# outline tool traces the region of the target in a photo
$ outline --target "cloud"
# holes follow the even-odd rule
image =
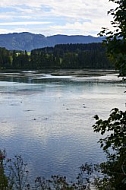
[[[0,9],[1,13],[0,18],[0,32],[8,30],[13,32],[17,30],[16,26],[21,25],[20,29],[24,29],[24,25],[27,25],[27,31],[31,30],[31,32],[40,33],[47,35],[68,32],[68,34],[76,34],[76,32],[80,34],[86,34],[87,32],[92,33],[96,35],[102,26],[110,26],[110,18],[107,14],[107,11],[112,8],[113,4],[104,0],[88,0],[86,3],[82,0],[70,0],[72,1],[64,0],[49,0],[51,1],[43,0],[30,0],[30,2],[27,0],[2,0],[0,3]],[[9,28],[6,28],[8,24]],[[33,27],[28,27],[32,25]],[[15,27],[11,27],[15,25]]]
[[[11,26],[24,25],[37,25],[48,24],[51,22],[36,22],[38,21],[34,22],[32,21],[30,22],[12,22],[6,23],[8,22],[4,23],[0,23],[0,26]]]

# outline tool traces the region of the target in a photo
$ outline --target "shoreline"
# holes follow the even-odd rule
[[[57,70],[53,69],[49,70],[48,69],[45,69],[41,70],[0,70],[0,75],[6,74],[8,75],[12,74],[13,75],[17,75],[17,74],[21,76],[23,76],[29,74],[41,74],[39,73],[47,74],[51,74],[53,76],[72,76],[81,77],[98,76],[104,76],[110,74],[118,74],[118,71],[114,70],[110,70],[98,69],[55,69]]]

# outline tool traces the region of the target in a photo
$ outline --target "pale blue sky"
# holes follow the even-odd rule
[[[101,27],[110,27],[110,20],[113,20],[107,15],[107,11],[111,8],[113,8],[113,3],[111,3],[107,0],[49,0],[51,1],[45,0],[0,0],[0,34],[6,33],[21,32],[30,32],[40,34],[47,36],[58,34],[77,35],[88,35],[97,36],[97,34],[101,29]]]

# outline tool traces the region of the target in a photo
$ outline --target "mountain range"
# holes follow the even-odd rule
[[[61,34],[45,37],[44,35],[40,34],[35,34],[27,32],[24,32],[20,33],[16,33],[0,34],[0,47],[4,47],[9,50],[22,50],[31,51],[32,49],[36,49],[46,47],[52,47],[56,45],[57,44],[65,44],[70,43],[74,44],[79,43],[95,43],[102,42],[103,38],[99,37],[88,36],[78,35],[70,35],[72,36],[65,35],[61,35]]]

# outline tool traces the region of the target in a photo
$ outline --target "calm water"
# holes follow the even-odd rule
[[[28,164],[28,168],[32,177],[41,176],[49,177],[53,174],[67,175],[69,179],[73,179],[80,169],[77,168],[86,162],[91,162],[96,163],[104,160],[104,155],[97,142],[101,135],[93,133],[92,126],[96,121],[92,118],[96,113],[103,118],[105,118],[109,115],[110,111],[113,107],[118,107],[121,109],[125,110],[126,95],[124,93],[126,85],[122,82],[114,75],[110,75],[98,77],[86,77],[64,76],[52,76],[49,74],[27,72],[22,74],[18,73],[2,73],[0,76],[0,148],[3,149],[5,148],[8,154],[8,157],[12,157],[17,154],[20,154]]]

